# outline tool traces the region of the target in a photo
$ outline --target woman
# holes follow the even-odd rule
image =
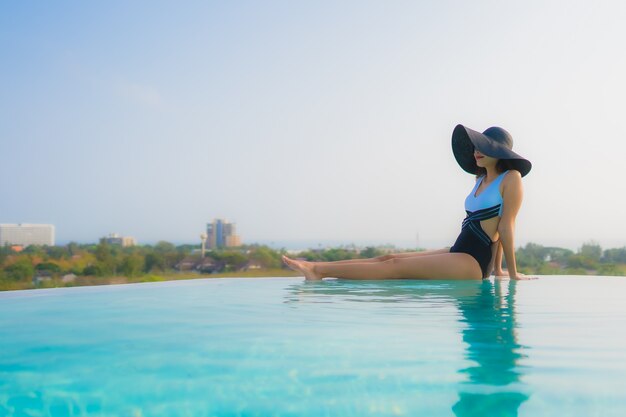
[[[522,177],[529,173],[532,166],[530,162],[512,151],[513,140],[510,134],[502,128],[492,127],[481,133],[458,124],[453,131],[452,140],[453,153],[461,168],[477,177],[475,186],[465,200],[466,217],[463,221],[461,233],[452,247],[430,251],[393,254],[375,258],[328,262],[312,262],[293,260],[283,255],[283,261],[290,267],[303,273],[306,279],[313,280],[329,277],[352,279],[478,279],[488,277],[494,268],[493,258],[498,260],[495,271],[497,275],[503,273],[500,264],[503,254],[508,266],[508,274],[511,279],[526,279],[517,272],[514,247],[515,220],[522,201]]]

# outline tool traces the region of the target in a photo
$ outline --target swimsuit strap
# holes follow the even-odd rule
[[[481,220],[486,220],[498,216],[501,208],[501,204],[499,204],[488,208],[477,210],[473,212],[466,211],[467,215],[462,224],[462,229],[468,228],[475,233],[478,238],[486,245],[490,245],[493,243],[491,239],[482,228],[480,224]]]

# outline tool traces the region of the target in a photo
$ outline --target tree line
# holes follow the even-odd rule
[[[176,245],[163,241],[150,245],[127,247],[108,244],[104,239],[97,244],[81,244],[73,243],[63,246],[30,246],[18,253],[8,246],[0,247],[0,289],[34,288],[46,280],[56,287],[62,277],[64,285],[77,285],[99,283],[106,283],[106,277],[125,277],[135,282],[170,278],[182,272],[203,274],[235,272],[253,268],[261,276],[267,271],[286,269],[280,261],[285,249],[277,250],[261,245],[251,245],[207,251],[205,257],[200,254],[199,245]],[[609,275],[626,275],[626,247],[603,250],[596,242],[587,242],[577,251],[556,247],[546,247],[532,242],[516,250],[518,269],[526,274],[554,274],[575,275],[586,274]],[[341,247],[303,251],[292,256],[312,261],[332,261],[376,257],[400,249],[371,247],[360,249],[352,247]],[[92,278],[77,282],[73,280],[82,277]]]
[[[626,275],[626,247],[603,250],[598,243],[592,241],[583,244],[576,252],[568,249],[553,247],[546,247],[533,243],[529,243],[515,252],[518,266],[529,273],[545,275],[551,274],[582,275],[590,274],[605,275]]]

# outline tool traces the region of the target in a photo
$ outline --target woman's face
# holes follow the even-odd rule
[[[485,168],[491,166],[495,166],[498,160],[497,158],[490,157],[483,154],[478,150],[476,148],[474,151],[474,157],[476,161],[477,166]]]

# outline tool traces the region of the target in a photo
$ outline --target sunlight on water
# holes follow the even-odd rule
[[[626,378],[626,278],[589,277],[546,277],[526,282],[382,281],[328,281],[311,283],[296,279],[217,279],[117,286],[25,291],[0,294],[0,416],[64,416],[83,415],[120,416],[325,416],[405,415],[450,416],[625,416],[626,399],[619,387]]]

